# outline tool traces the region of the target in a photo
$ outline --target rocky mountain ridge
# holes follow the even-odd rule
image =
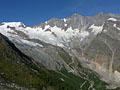
[[[100,75],[101,79],[109,84],[109,88],[114,88],[119,87],[120,83],[120,56],[119,58],[120,50],[119,46],[120,34],[120,17],[119,15],[107,14],[99,14],[95,16],[82,16],[78,14],[75,14],[67,18],[61,19],[52,19],[46,22],[36,26],[32,27],[28,27],[23,24],[19,22],[1,23],[0,26],[0,33],[1,33],[9,38],[16,46],[18,48],[25,54],[44,66],[48,69],[50,70],[59,71],[64,67],[68,72],[72,72],[74,74],[78,76],[80,75],[80,69],[79,64],[82,63],[82,66],[90,69],[97,72]]]

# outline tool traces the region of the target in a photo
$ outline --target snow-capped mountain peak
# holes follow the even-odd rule
[[[13,37],[15,40],[17,36],[17,39],[37,39],[51,44],[56,45],[64,46],[63,43],[63,42],[66,43],[72,38],[74,37],[78,37],[80,41],[84,41],[84,39],[85,39],[93,34],[96,35],[101,32],[102,32],[105,21],[110,20],[114,21],[118,20],[114,17],[113,19],[112,17],[108,15],[109,16],[102,14],[103,15],[98,15],[94,17],[85,17],[78,14],[75,14],[70,17],[62,19],[52,19],[45,22],[38,26],[32,27],[28,27],[23,24],[24,23],[18,22],[4,22],[0,24],[0,32],[6,36]],[[99,17],[101,19],[98,19]],[[97,16],[98,18],[96,18]]]
[[[0,25],[0,26],[4,27],[8,28],[6,27],[11,27],[18,28],[23,27],[21,28],[27,27],[21,22],[2,22]]]

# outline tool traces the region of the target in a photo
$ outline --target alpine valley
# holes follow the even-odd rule
[[[55,18],[49,20],[44,23],[31,27],[24,24],[20,22],[1,22],[0,25],[0,90],[120,90],[120,15],[100,13],[94,16],[82,16],[78,14],[73,14],[72,16],[61,19]]]

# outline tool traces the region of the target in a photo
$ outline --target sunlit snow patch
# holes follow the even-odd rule
[[[112,21],[116,21],[118,20],[114,18],[110,18],[108,20]]]
[[[95,26],[94,24],[92,25],[88,28],[93,30],[91,31],[95,34],[97,34],[101,32],[103,28],[103,24],[102,26]]]

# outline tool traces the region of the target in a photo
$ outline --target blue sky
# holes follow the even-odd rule
[[[47,20],[54,17],[59,18],[61,18],[69,16],[73,14],[74,13],[80,13],[81,15],[88,16],[94,15],[100,12],[111,13],[120,14],[120,0],[0,0],[0,22],[7,21],[20,21],[28,25],[33,25],[38,24]]]

